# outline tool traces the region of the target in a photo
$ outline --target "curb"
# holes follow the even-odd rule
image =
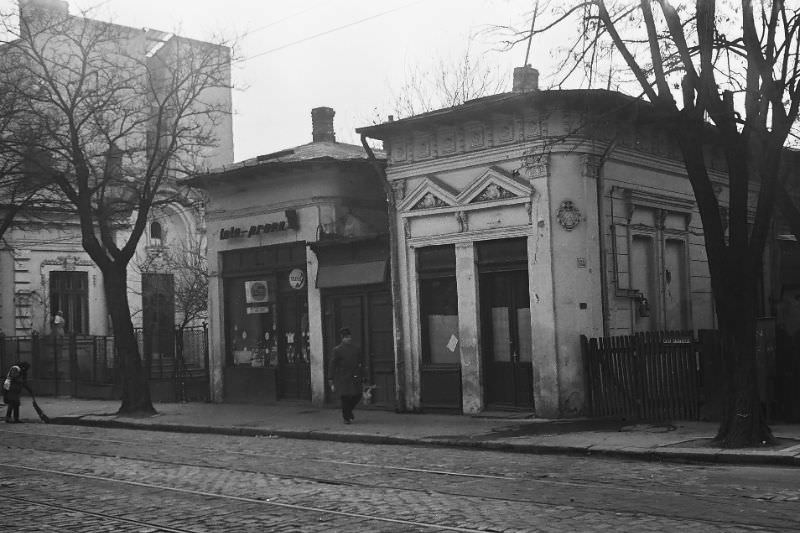
[[[468,449],[513,453],[547,455],[593,456],[653,462],[753,465],[768,465],[800,467],[800,456],[750,453],[724,453],[693,450],[610,448],[532,444],[518,444],[459,438],[411,438],[353,433],[320,432],[312,430],[278,430],[236,427],[154,423],[148,424],[116,420],[85,419],[73,416],[51,417],[50,424],[122,429],[130,429],[181,433],[278,438],[387,445],[403,445]]]

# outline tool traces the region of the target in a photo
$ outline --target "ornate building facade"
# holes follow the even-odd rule
[[[579,335],[594,337],[655,329],[697,329],[714,327],[714,318],[709,277],[697,207],[676,148],[648,115],[647,106],[619,93],[599,90],[538,91],[536,70],[525,67],[515,70],[514,91],[470,101],[462,105],[357,130],[362,134],[383,141],[388,160],[387,175],[396,196],[402,311],[402,384],[404,407],[410,410],[445,407],[473,413],[492,408],[528,410],[544,417],[575,416],[584,413],[584,379]],[[723,161],[712,150],[713,178],[723,182]]]

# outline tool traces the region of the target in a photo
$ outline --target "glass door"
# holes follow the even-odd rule
[[[491,405],[533,409],[532,353],[531,320],[527,270],[485,273],[480,276],[481,302],[482,348],[484,363],[484,381],[486,404]]]

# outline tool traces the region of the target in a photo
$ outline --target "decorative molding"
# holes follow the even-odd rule
[[[464,232],[469,231],[469,226],[468,215],[462,210],[460,211],[456,211],[455,215],[457,221],[459,225],[459,232],[463,233]]]
[[[471,203],[499,200],[516,197],[515,195],[501,186],[495,183],[491,183],[478,195],[473,200],[472,198]]]
[[[412,192],[405,197],[398,207],[398,211],[419,210],[437,208],[449,206],[456,206],[458,202],[453,191],[446,185],[441,182],[434,176],[426,176],[418,187]]]
[[[523,166],[528,172],[529,178],[533,179],[538,178],[545,178],[549,176],[549,171],[550,153],[537,150],[531,150],[524,153],[522,157],[523,162]]]
[[[462,233],[451,233],[412,237],[406,239],[410,248],[418,248],[428,246],[447,244],[454,244],[462,242],[475,242],[479,241],[520,237],[529,237],[531,234],[531,228],[528,224],[520,226],[506,226],[497,228],[473,230],[469,230]]]
[[[402,136],[397,143],[393,142],[391,146],[391,151],[392,161],[403,162],[407,160],[407,154],[406,139]]]
[[[693,199],[686,197],[682,197],[632,189],[625,189],[625,196],[631,207],[633,209],[637,206],[647,207],[691,214],[695,208],[695,203]]]
[[[529,184],[510,173],[499,167],[492,166],[464,189],[457,197],[457,201],[463,205],[480,202],[499,201],[521,197],[529,198],[532,189]]]
[[[633,215],[637,208],[641,208],[652,209],[656,211],[656,226],[660,228],[664,227],[668,213],[676,213],[685,216],[686,227],[690,224],[695,207],[695,203],[693,199],[681,197],[631,189],[624,189],[624,196],[627,201],[627,219],[629,224],[632,219]]]
[[[497,142],[505,144],[514,141],[514,122],[513,118],[509,117],[503,117],[499,122],[496,128],[497,133],[496,138]]]
[[[465,138],[467,146],[467,149],[471,150],[479,148],[483,148],[486,144],[486,140],[485,127],[483,123],[470,123],[465,126]]]
[[[593,179],[598,179],[603,161],[603,159],[600,155],[592,154],[584,154],[582,157],[582,176]]]
[[[396,205],[400,203],[405,199],[406,193],[406,180],[399,180],[391,182],[391,187],[393,192],[395,204]]]
[[[426,192],[418,202],[411,207],[411,210],[429,209],[434,208],[442,207],[446,207],[448,204],[437,196],[436,196],[431,192]]]
[[[431,135],[425,132],[418,132],[413,135],[414,149],[414,159],[426,159],[431,157]]]
[[[556,216],[559,223],[566,231],[571,231],[578,226],[582,218],[582,214],[573,201],[567,199],[567,200],[562,201],[557,210]]]
[[[58,256],[54,258],[45,259],[40,263],[41,267],[50,266],[57,266],[62,268],[66,271],[75,271],[78,266],[83,267],[93,267],[94,263],[90,260],[84,259],[77,256]]]
[[[456,152],[456,129],[452,126],[439,127],[437,134],[438,136],[438,142],[439,152],[442,154],[450,154]]]

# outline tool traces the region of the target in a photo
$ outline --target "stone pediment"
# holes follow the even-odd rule
[[[449,187],[438,180],[433,176],[427,176],[421,184],[410,194],[406,197],[399,207],[400,211],[433,209],[443,207],[450,207],[458,205],[455,195]]]
[[[458,201],[461,205],[492,201],[497,201],[521,197],[528,198],[532,192],[531,187],[522,180],[515,177],[506,171],[498,167],[492,167],[476,179],[458,195]]]
[[[433,176],[426,176],[422,182],[398,207],[400,211],[413,211],[474,205],[477,209],[481,203],[498,202],[517,199],[523,199],[528,200],[532,192],[532,188],[523,180],[498,167],[491,167],[468,185],[461,193],[454,192],[450,187]]]

